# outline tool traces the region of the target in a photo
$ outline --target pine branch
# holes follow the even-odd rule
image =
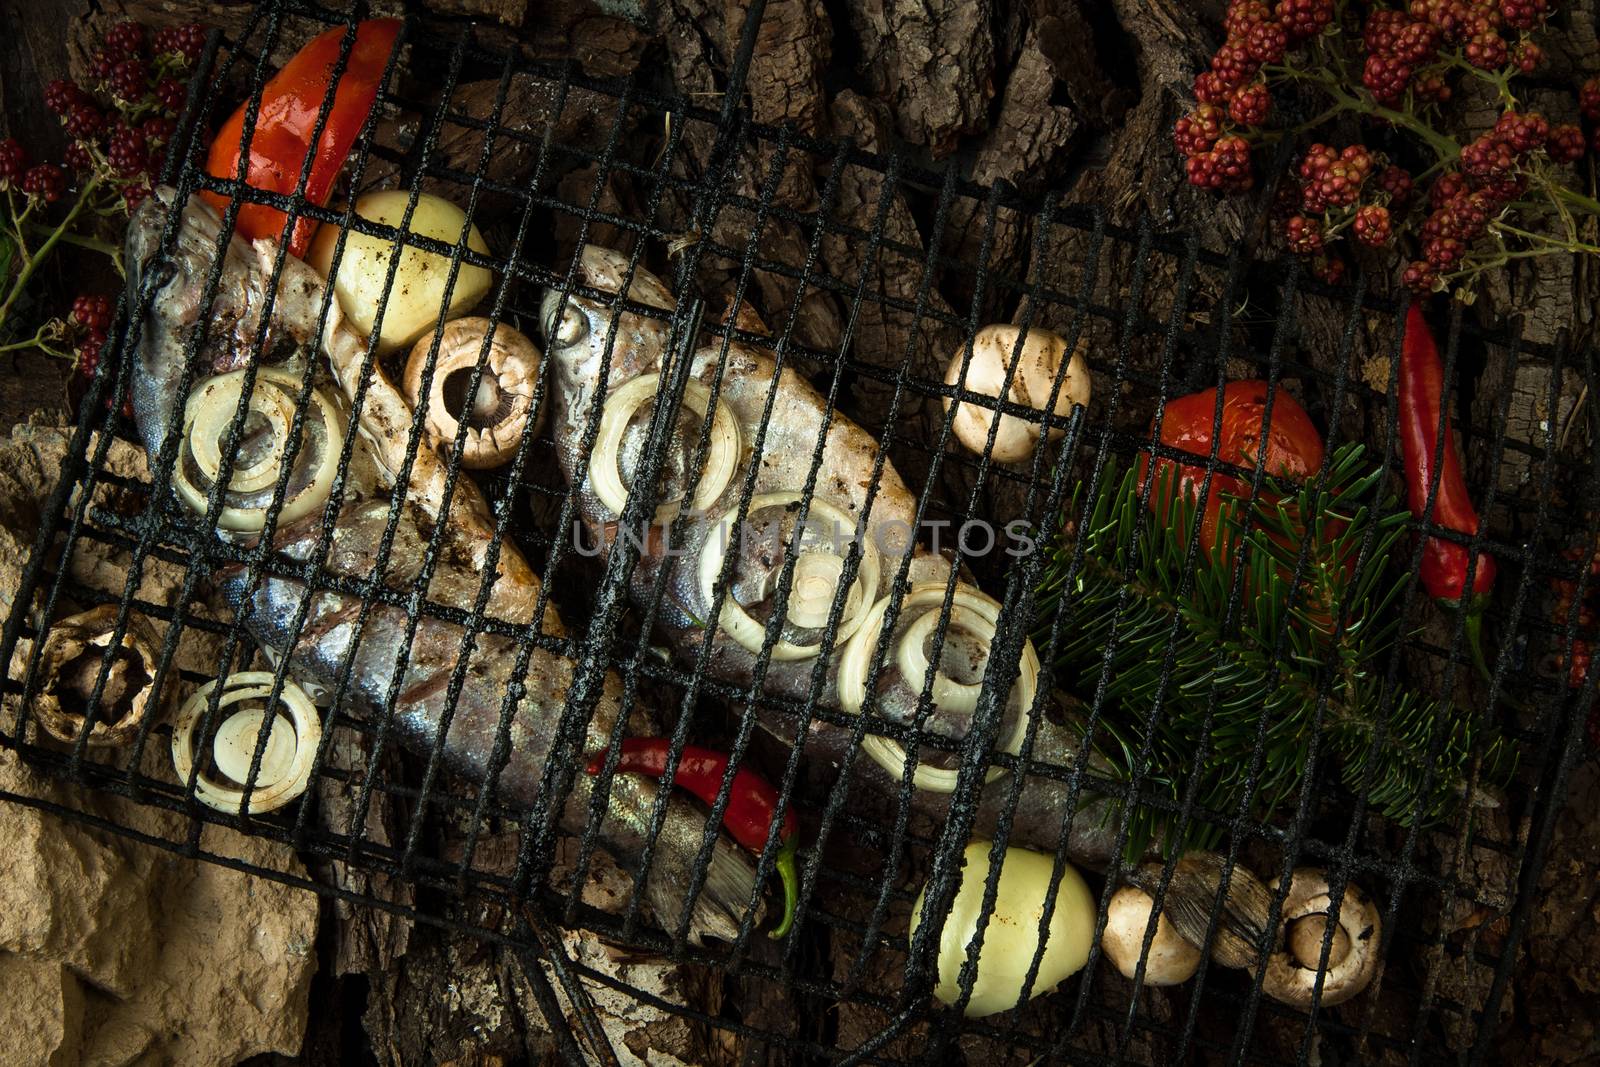
[[[1190,544],[1199,515],[1187,492],[1171,492],[1169,463],[1148,496],[1157,513],[1141,517],[1139,472],[1107,470],[1104,491],[1080,529],[1071,521],[1082,505],[1073,501],[1041,581],[1035,643],[1044,648],[1056,613],[1065,613],[1054,664],[1059,684],[1085,694],[1106,688],[1096,745],[1123,778],[1130,780],[1145,744],[1151,749],[1141,788],[1178,803],[1191,788],[1199,805],[1229,815],[1240,810],[1255,778],[1250,814],[1269,820],[1302,790],[1313,738],[1322,734],[1322,763],[1331,759],[1345,788],[1367,796],[1374,809],[1405,823],[1438,821],[1452,811],[1463,794],[1474,752],[1482,755],[1482,774],[1491,781],[1509,774],[1509,748],[1468,715],[1401,689],[1384,698],[1383,671],[1401,629],[1397,600],[1407,583],[1389,559],[1406,526],[1377,470],[1366,469],[1360,445],[1337,450],[1323,486],[1281,484],[1268,477],[1256,504],[1223,496],[1212,553]],[[1214,846],[1222,830],[1211,822],[1175,827],[1157,807],[1137,804],[1131,818],[1130,857],[1159,837],[1165,850]],[[1072,573],[1081,541],[1082,562]]]

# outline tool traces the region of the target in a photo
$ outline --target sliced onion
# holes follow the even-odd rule
[[[257,417],[265,422],[271,435],[270,445],[257,458],[235,457],[218,523],[224,529],[247,532],[262,530],[290,439],[301,380],[297,375],[281,368],[258,368],[241,439]],[[186,405],[183,450],[174,469],[174,486],[180,497],[195,511],[203,515],[208,509],[208,496],[223,467],[222,449],[238,408],[246,371],[219,374],[204,381]],[[335,477],[343,440],[339,411],[321,390],[314,389],[304,423],[303,441],[278,519],[283,524],[303,517],[327,499]]]
[[[196,799],[221,811],[237,813],[244,800],[243,786],[247,779],[274,678],[272,671],[239,672],[206,684],[187,700],[177,716],[172,739],[174,767],[180,782],[187,783],[195,765],[195,732],[203,719],[213,690],[220,684],[224,688],[217,707],[221,710],[249,701],[260,701],[230,714],[214,732],[211,743],[213,761],[218,771],[236,785],[218,781],[203,772],[196,776]],[[302,689],[286,679],[279,695],[279,706],[289,711],[289,717],[275,715],[247,811],[253,814],[268,812],[281,807],[306,791],[322,728],[315,706]]]
[[[898,669],[905,685],[919,691],[924,685],[929,664],[926,647],[938,624],[947,586],[941,581],[914,584],[902,601],[896,634],[888,648],[888,661]],[[838,689],[840,704],[845,710],[859,715],[866,702],[867,684],[872,657],[880,639],[891,598],[886,596],[874,604],[846,647],[839,664]],[[970,584],[956,584],[946,636],[959,629],[992,643],[1002,606]],[[1010,696],[1023,709],[1010,733],[999,740],[998,750],[1012,754],[1019,753],[1036,692],[1040,663],[1031,641],[1025,641],[1019,665],[1019,676]],[[936,710],[969,713],[975,710],[982,683],[963,683],[938,671],[935,675],[931,694]],[[866,735],[862,747],[891,773],[904,777],[908,754],[899,742],[879,735]],[[912,780],[917,787],[935,792],[948,793],[954,790],[959,771],[918,764]],[[1004,772],[1002,768],[990,767],[986,780],[993,781]]]
[[[806,529],[798,531],[801,544],[785,548],[797,551],[785,618],[795,626],[820,630],[826,625],[843,571],[844,559],[857,522],[842,510],[822,500],[811,499]],[[836,640],[840,645],[858,630],[867,614],[881,574],[880,556],[870,537],[861,539],[862,551],[856,577],[845,599]],[[726,512],[709,532],[699,557],[700,592],[706,604],[713,603],[716,584],[728,549],[735,539],[734,528],[738,515],[737,507]],[[766,625],[749,615],[731,592],[724,598],[718,624],[736,643],[750,651],[759,652],[765,640]],[[802,494],[793,491],[757,495],[751,499],[746,520],[769,508],[787,508],[802,501]],[[771,657],[780,660],[799,660],[818,656],[822,645],[803,645],[781,640],[774,644]],[[840,536],[807,537],[819,525],[837,532]]]
[[[654,399],[659,390],[660,374],[648,374],[632,379],[607,397],[590,463],[590,483],[595,496],[612,512],[620,517],[630,490],[624,485],[619,466],[619,455],[624,434],[636,411]],[[732,479],[739,462],[742,442],[738,424],[727,404],[719,401],[716,406],[706,464],[693,497],[693,511],[703,511],[716,501]],[[692,380],[685,384],[683,404],[704,420],[711,402],[710,389],[703,384]],[[664,524],[676,519],[683,501],[679,498],[659,504],[654,521]]]

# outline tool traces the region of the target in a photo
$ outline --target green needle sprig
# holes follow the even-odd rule
[[[1496,734],[1467,711],[1399,686],[1384,694],[1389,657],[1402,633],[1400,601],[1408,580],[1394,555],[1406,531],[1406,518],[1357,444],[1336,450],[1324,481],[1295,486],[1267,477],[1256,504],[1222,495],[1213,551],[1196,546],[1194,565],[1186,566],[1198,513],[1193,501],[1160,476],[1149,497],[1154,514],[1141,515],[1141,480],[1134,468],[1118,474],[1114,460],[1090,515],[1080,523],[1081,501],[1070,505],[1040,583],[1034,642],[1043,650],[1057,613],[1065,615],[1053,663],[1057,684],[1086,698],[1105,688],[1094,744],[1125,782],[1133,779],[1147,745],[1139,792],[1176,805],[1191,791],[1199,806],[1229,816],[1242,810],[1259,820],[1282,819],[1307,782],[1313,741],[1321,737],[1317,766],[1329,765],[1344,789],[1367,797],[1372,809],[1405,825],[1436,823],[1464,800],[1473,758],[1482,757],[1481,782],[1501,782],[1511,770],[1511,751]],[[1130,814],[1129,860],[1157,841],[1165,852],[1216,846],[1224,830],[1213,821],[1174,822],[1167,803],[1138,803]]]

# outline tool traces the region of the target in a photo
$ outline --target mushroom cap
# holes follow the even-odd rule
[[[509,460],[519,444],[531,414],[536,434],[543,416],[533,408],[541,354],[530,338],[506,323],[493,324],[488,318],[473,316],[452,320],[440,330],[424,334],[412,348],[402,375],[402,392],[414,410],[421,408],[425,372],[437,336],[437,353],[428,385],[424,427],[438,449],[447,455],[454,446],[462,417],[469,422],[462,450],[462,465],[472,469],[493,468]],[[472,397],[466,396],[487,336],[489,344],[479,385]]]
[[[1302,1008],[1310,1007],[1320,974],[1319,967],[1330,912],[1338,925],[1329,952],[1319,1000],[1324,1007],[1344,1003],[1364,991],[1378,971],[1381,922],[1376,905],[1358,885],[1347,883],[1336,914],[1325,870],[1315,868],[1295,869],[1282,911],[1282,919],[1289,932],[1285,948],[1270,955],[1263,979],[1263,991],[1275,999]]]
[[[118,611],[116,604],[105,604],[57,621],[49,627],[41,657],[41,674],[46,680],[30,706],[39,724],[49,735],[65,743],[75,743],[83,730],[89,699],[99,682],[104,656],[115,630]],[[155,642],[143,619],[130,614],[103,685],[87,743],[92,746],[114,746],[131,742],[154,704],[156,668]]]
[[[1022,328],[1007,324],[994,324],[981,328],[973,338],[971,360],[966,359],[966,345],[958,346],[948,365],[944,383],[972,393],[998,398],[1014,356],[1016,366],[1006,393],[1009,401],[1043,412],[1049,403],[1067,351],[1066,340],[1051,331],[1036,327],[1029,328],[1019,354],[1016,347]],[[1001,414],[990,456],[998,462],[1019,462],[1031,455],[1041,435],[1041,423],[1021,416]],[[945,400],[946,409],[956,406],[952,427],[958,439],[972,452],[983,455],[997,411],[971,402],[958,402],[952,397]],[[1084,354],[1087,345],[1082,340],[1069,359],[1051,410],[1058,416],[1067,416],[1075,404],[1087,405],[1090,398],[1090,378]],[[1050,429],[1051,439],[1062,436],[1061,428]]]
[[[1200,949],[1180,936],[1165,914],[1160,914],[1148,954],[1143,951],[1149,919],[1155,900],[1143,890],[1132,886],[1124,886],[1115,893],[1108,904],[1106,925],[1102,935],[1102,947],[1109,959],[1125,977],[1133,980],[1142,956],[1145,963],[1144,984],[1155,986],[1176,985],[1188,980],[1196,971],[1202,956]]]

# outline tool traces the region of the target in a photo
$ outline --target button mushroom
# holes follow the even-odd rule
[[[526,335],[504,323],[496,325],[484,317],[469,317],[450,321],[438,333],[438,347],[425,405],[425,429],[442,453],[453,448],[463,417],[468,427],[463,444],[462,464],[471,469],[493,468],[508,461],[518,446],[531,416],[536,433],[542,413],[532,411],[541,353]],[[423,409],[423,381],[436,334],[425,334],[412,349],[401,380],[404,396],[415,411]],[[488,336],[489,341],[479,385],[472,397],[467,396]]]
[[[1320,976],[1321,985],[1319,1003],[1325,1006],[1339,1005],[1358,995],[1371,983],[1378,969],[1381,922],[1375,903],[1354,883],[1347,883],[1336,913],[1325,871],[1315,868],[1295,869],[1282,910],[1286,946],[1269,957],[1263,980],[1263,991],[1276,1000],[1301,1008],[1311,1007]],[[1335,923],[1325,971],[1319,969],[1329,924]]]
[[[998,399],[1005,382],[1007,370],[1016,357],[1016,367],[1006,396],[1011,402],[1036,409],[1040,415],[1031,419],[1010,414],[1001,415],[990,455],[999,462],[1018,462],[1031,456],[1041,435],[1044,410],[1061,373],[1060,386],[1051,409],[1056,415],[1067,416],[1075,405],[1088,405],[1092,387],[1084,352],[1086,345],[1080,342],[1062,373],[1067,344],[1061,336],[1042,328],[1030,328],[1017,355],[1020,327],[998,323],[980,329],[973,340],[971,360],[967,361],[965,345],[957,348],[946,371],[945,384],[976,394]],[[984,454],[996,409],[949,396],[945,402],[947,412],[954,403],[953,430],[963,445],[976,454]],[[1061,428],[1050,429],[1052,440],[1063,435]]]
[[[289,715],[275,714],[263,746],[258,771],[252,783],[250,776],[274,679],[273,672],[239,672],[206,684],[185,702],[173,727],[172,750],[176,775],[185,786],[194,774],[196,798],[211,807],[236,814],[244,802],[246,782],[252,785],[248,809],[252,815],[276,810],[306,790],[323,728],[314,705],[297,684],[284,680],[277,705]],[[212,733],[209,756],[195,775],[197,751],[196,734],[211,703],[212,692],[221,685],[217,714],[227,716]],[[207,762],[223,779],[214,778],[206,769]],[[228,709],[240,704],[247,705],[229,713]]]
[[[1134,979],[1142,957],[1145,966],[1143,981],[1145,985],[1164,986],[1182,984],[1195,974],[1202,955],[1199,949],[1181,936],[1164,912],[1160,914],[1148,953],[1144,952],[1144,942],[1155,901],[1151,895],[1136,887],[1124,886],[1114,894],[1108,906],[1106,925],[1102,935],[1102,947],[1109,959],[1126,978]]]
[[[49,627],[41,657],[42,673],[47,680],[33,703],[33,711],[42,728],[57,740],[74,743],[91,717],[91,698],[100,682],[106,649],[111,645],[118,613],[117,605],[107,604],[61,619]],[[106,672],[98,703],[92,709],[93,724],[86,743],[93,746],[116,746],[132,741],[154,704],[156,667],[155,642],[142,619],[130,615]]]
[[[1039,945],[1039,930],[1054,867],[1052,856],[1019,848],[1007,848],[1002,858],[993,910],[987,919],[971,997],[963,1011],[969,1017],[982,1017],[1012,1008],[1021,996],[1023,983]],[[1066,864],[1056,885],[1053,908],[1031,998],[1051,991],[1086,964],[1092,942],[1096,908],[1093,897],[1078,871]],[[976,935],[990,867],[991,841],[974,839],[965,849],[961,879],[949,914],[939,935],[935,996],[945,1004],[957,1003],[960,995],[959,977],[970,943]],[[926,886],[913,905],[909,936],[914,939],[922,918]]]

